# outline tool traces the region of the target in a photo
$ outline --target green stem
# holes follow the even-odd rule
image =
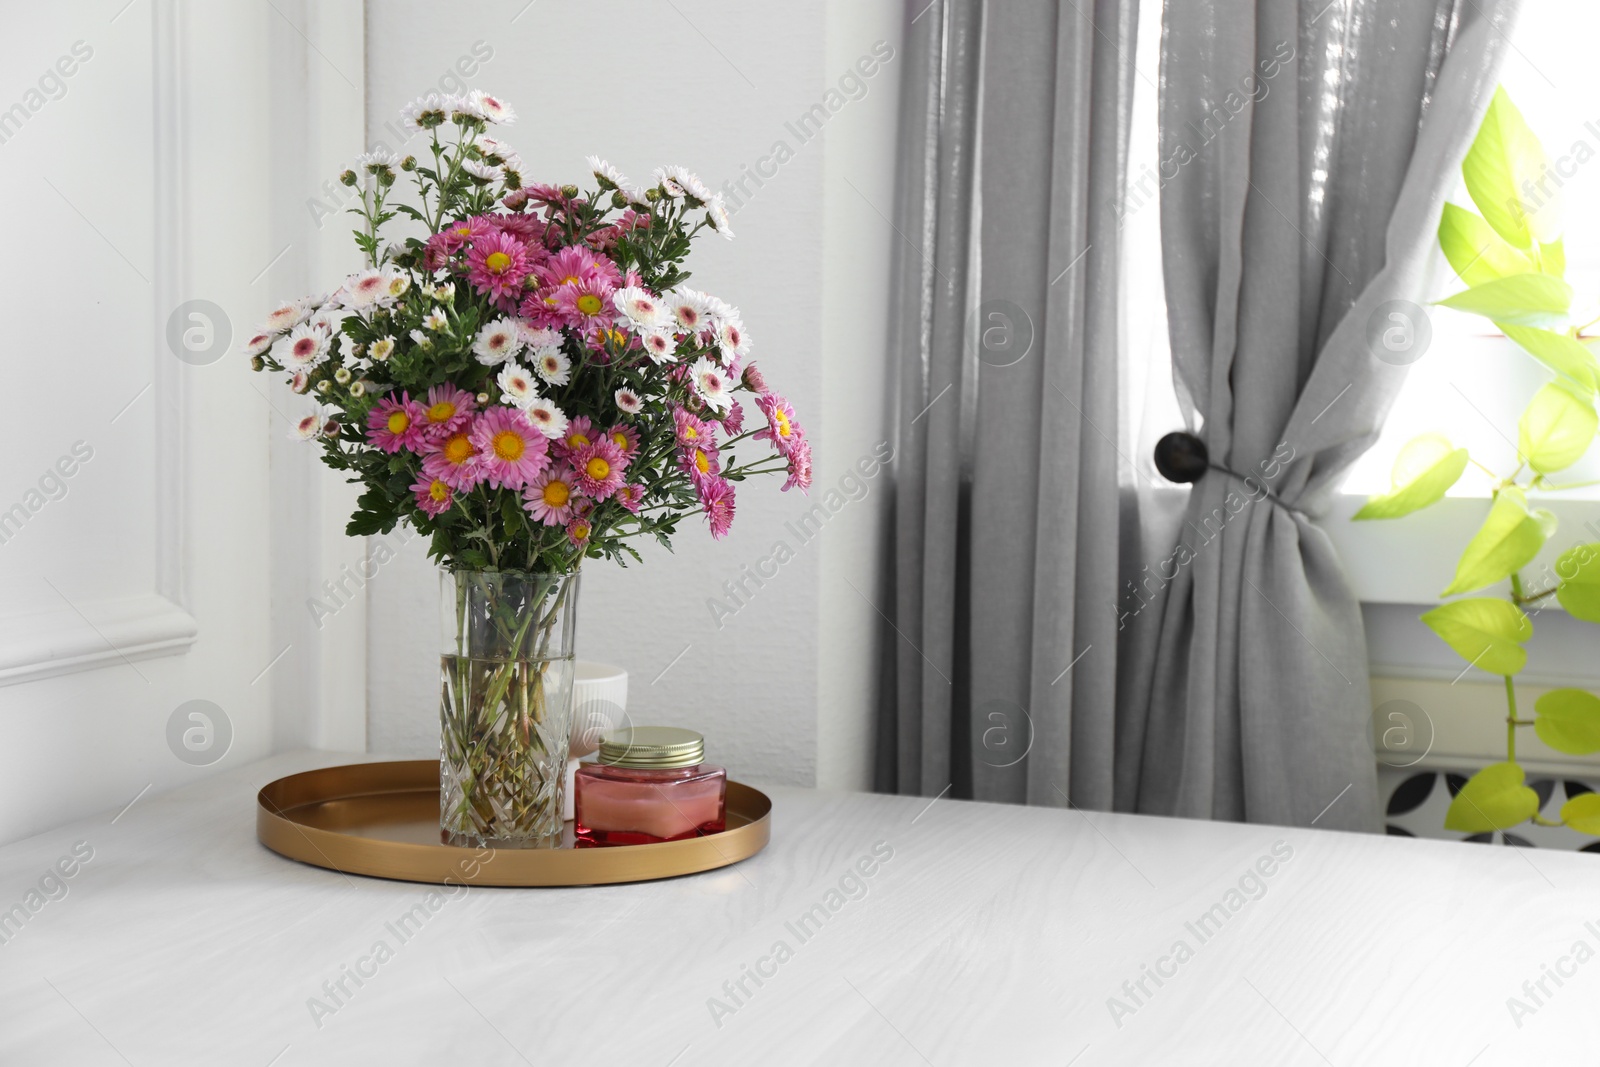
[[[1507,762],[1516,763],[1516,748],[1515,727],[1520,724],[1518,719],[1515,692],[1512,676],[1508,675],[1504,677],[1508,706],[1507,729]]]

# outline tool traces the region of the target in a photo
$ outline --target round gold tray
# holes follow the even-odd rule
[[[439,842],[439,764],[435,759],[343,765],[299,773],[272,781],[258,793],[257,836],[266,847],[288,858],[337,871],[413,882],[507,886],[567,886],[643,881],[684,875],[726,866],[755,855],[769,842],[771,801],[764,793],[736,781],[727,783],[727,830],[699,838],[653,844],[572,849],[571,824],[566,827],[565,847],[554,849],[479,849],[446,845]]]

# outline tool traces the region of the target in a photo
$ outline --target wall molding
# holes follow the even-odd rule
[[[157,593],[144,596],[98,602],[0,619],[0,687],[186,652],[198,638],[198,624],[185,610]]]

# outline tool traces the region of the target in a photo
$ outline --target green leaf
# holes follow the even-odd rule
[[[1600,363],[1585,345],[1568,334],[1507,323],[1496,322],[1497,326],[1513,341],[1538,360],[1591,393],[1600,381]]]
[[[1562,821],[1569,827],[1579,832],[1593,836],[1600,836],[1600,793],[1588,792],[1573,798],[1564,804],[1560,812]]]
[[[1542,273],[1521,273],[1484,282],[1439,301],[1439,305],[1483,316],[1495,321],[1514,325],[1538,327],[1563,326],[1571,304],[1572,288],[1563,279]]]
[[[1546,161],[1542,146],[1502,87],[1497,88],[1479,131],[1462,164],[1463,177],[1469,193],[1484,218],[1502,238],[1518,249],[1530,247],[1533,241],[1529,217],[1522,198],[1524,181],[1537,182],[1543,175]]]
[[[1525,785],[1525,774],[1519,765],[1507,762],[1493,764],[1474,774],[1455,796],[1446,814],[1445,829],[1474,833],[1506,829],[1532,818],[1539,810],[1539,800],[1536,792]]]
[[[1600,751],[1600,698],[1584,690],[1573,688],[1551,690],[1539,698],[1536,704],[1535,732],[1544,743],[1557,750],[1568,754],[1583,755]]]
[[[1566,268],[1566,260],[1563,240],[1559,239],[1549,244],[1540,244],[1540,263],[1543,273],[1558,276],[1563,276]]]
[[[1446,597],[1483,588],[1506,578],[1531,562],[1545,543],[1546,535],[1542,518],[1527,509],[1525,498],[1520,490],[1508,487],[1498,494],[1485,521],[1464,550],[1451,585],[1440,595]]]
[[[1423,614],[1420,619],[1463,659],[1489,673],[1508,676],[1519,673],[1526,664],[1526,651],[1520,645],[1532,637],[1532,626],[1527,616],[1509,601],[1491,598],[1473,598],[1446,603]]]
[[[1548,383],[1537,392],[1519,421],[1519,453],[1536,472],[1546,474],[1561,470],[1573,464],[1587,451],[1600,424],[1590,397],[1578,395],[1574,389],[1557,381]]]
[[[1535,266],[1531,258],[1502,239],[1482,217],[1453,204],[1445,203],[1437,237],[1451,267],[1466,285],[1475,286],[1499,278],[1533,271]]]
[[[1562,554],[1556,562],[1555,571],[1559,581],[1556,596],[1562,607],[1575,618],[1585,621],[1600,623],[1600,542],[1575,546]]]
[[[1459,480],[1469,461],[1467,450],[1454,448],[1449,439],[1435,432],[1414,438],[1400,450],[1391,473],[1391,492],[1371,498],[1352,518],[1359,520],[1397,518],[1427,507],[1443,498],[1447,490]]]

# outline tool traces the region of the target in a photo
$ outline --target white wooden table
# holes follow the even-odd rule
[[[0,1064],[273,1067],[313,1064],[1056,1064],[1488,1065],[1593,1062],[1600,1047],[1600,856],[1284,829],[775,788],[773,844],[738,867],[660,883],[580,889],[461,889],[446,897],[424,886],[345,876],[280,859],[254,841],[254,791],[275,776],[352,757],[299,752],[243,768],[0,850],[0,909],[39,904],[20,926],[0,926]],[[71,878],[46,877],[65,856]],[[1512,996],[1533,1010],[1512,1015]]]

